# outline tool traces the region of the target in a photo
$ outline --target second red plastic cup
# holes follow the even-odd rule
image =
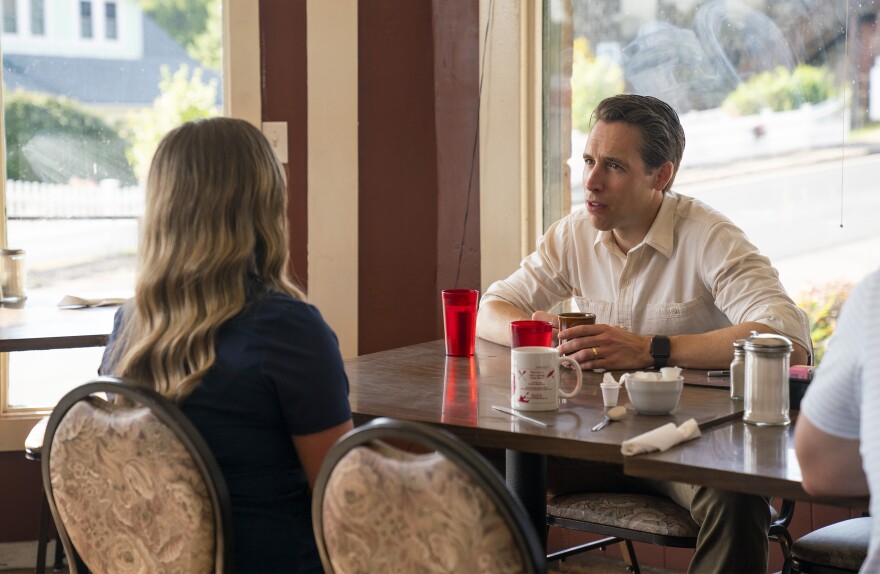
[[[511,348],[516,348],[524,346],[541,346],[548,347],[552,346],[552,323],[545,321],[524,320],[520,321],[514,321],[510,323],[511,343]]]

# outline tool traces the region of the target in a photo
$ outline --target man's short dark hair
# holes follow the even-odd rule
[[[653,170],[658,168],[667,161],[672,162],[673,166],[672,176],[664,188],[664,192],[670,189],[677,173],[685,146],[685,135],[677,114],[668,104],[654,97],[632,94],[619,94],[602,100],[593,113],[591,120],[591,129],[596,121],[610,122],[623,122],[637,127],[641,133],[642,139],[640,154],[648,169]]]

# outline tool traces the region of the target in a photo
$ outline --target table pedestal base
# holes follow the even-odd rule
[[[506,450],[506,461],[505,472],[507,485],[519,498],[523,504],[535,528],[536,533],[542,541],[546,549],[546,507],[547,481],[546,477],[547,459],[546,455],[527,453],[511,450]]]

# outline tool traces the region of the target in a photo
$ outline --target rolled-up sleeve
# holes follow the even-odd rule
[[[546,233],[537,242],[536,250],[522,260],[519,268],[507,278],[492,283],[482,298],[481,304],[496,300],[505,301],[530,314],[536,311],[550,309],[560,302],[569,299],[575,292],[574,282],[579,262],[572,260],[574,243],[570,236],[572,232],[568,217],[555,222]]]
[[[797,343],[812,353],[812,345],[809,332],[809,322],[806,313],[798,307],[785,290],[779,278],[778,272],[737,227],[728,221],[722,221],[709,228],[705,242],[704,260],[702,268],[706,276],[704,280],[707,285],[711,285],[716,306],[735,324],[754,322],[763,324]]]

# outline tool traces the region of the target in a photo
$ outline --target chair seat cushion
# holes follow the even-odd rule
[[[827,566],[854,571],[858,571],[866,557],[870,541],[871,527],[871,517],[865,517],[846,520],[820,528],[800,538],[792,545],[792,558],[813,564]]]
[[[553,497],[547,507],[547,513],[551,516],[623,528],[647,533],[667,536],[696,537],[700,528],[692,519],[689,511],[681,507],[665,496],[622,493],[579,493]]]

